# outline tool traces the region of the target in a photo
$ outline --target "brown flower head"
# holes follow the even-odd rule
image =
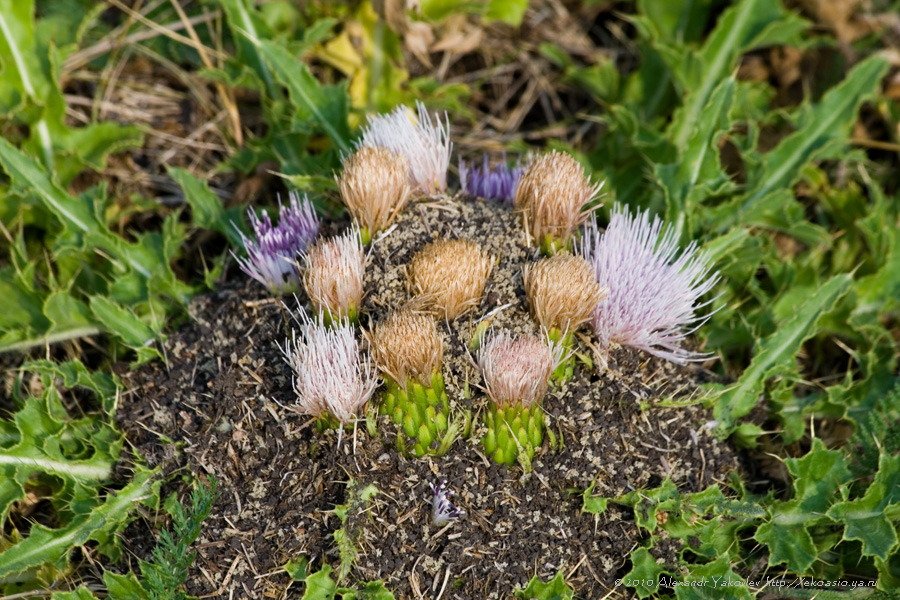
[[[386,319],[376,325],[371,333],[366,333],[374,361],[379,368],[403,387],[409,377],[419,381],[429,381],[433,372],[440,370],[443,353],[443,339],[433,318],[425,314],[415,313],[409,310],[403,310],[391,313]]]
[[[354,228],[343,235],[335,238],[319,240],[306,254],[303,281],[307,294],[316,312],[325,313],[331,318],[337,318],[339,315],[349,317],[352,322],[356,320],[356,313],[362,301],[366,256],[361,242],[359,229]]]
[[[474,243],[462,240],[439,239],[420,250],[412,259],[409,270],[409,279],[412,292],[421,298],[427,306],[434,308],[448,320],[452,320],[479,304],[486,282],[492,267],[492,259]]]
[[[405,156],[393,152],[385,148],[364,146],[344,161],[344,168],[341,176],[336,176],[342,199],[354,221],[361,229],[364,243],[368,243],[372,236],[388,227],[407,203],[411,192],[408,180],[408,162]]]
[[[565,254],[550,257],[524,267],[524,284],[529,305],[533,318],[546,330],[573,331],[590,319],[595,307],[606,297],[607,291],[598,284],[591,266],[584,258]]]
[[[527,233],[548,253],[568,246],[576,229],[584,223],[588,215],[600,205],[588,208],[588,204],[596,198],[603,183],[594,184],[586,177],[582,166],[566,153],[554,151],[538,157],[529,164],[520,178],[515,195],[514,204],[517,211],[521,213]]]
[[[561,345],[549,343],[534,336],[526,336],[515,338],[504,332],[490,337],[478,352],[478,364],[481,369],[486,388],[486,392],[496,406],[500,408],[520,404],[526,408],[537,402],[541,401],[547,389],[550,376],[562,360],[564,351]]]

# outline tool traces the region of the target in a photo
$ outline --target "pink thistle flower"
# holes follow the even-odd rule
[[[663,229],[663,221],[657,217],[650,221],[649,211],[632,216],[625,208],[617,207],[612,211],[610,224],[601,236],[595,221],[588,224],[581,245],[581,253],[592,265],[599,284],[609,289],[606,299],[598,304],[593,313],[592,326],[607,357],[611,343],[634,347],[679,364],[707,359],[709,355],[686,350],[680,346],[684,339],[709,320],[711,314],[697,317],[696,312],[715,300],[700,303],[700,298],[712,289],[719,279],[718,273],[710,273],[711,265],[694,241],[679,254],[677,232],[671,228]]]
[[[562,346],[533,336],[524,336],[516,338],[505,332],[491,336],[480,348],[477,359],[485,383],[487,395],[498,408],[520,405],[527,408],[542,400],[546,392],[551,375],[564,359],[564,350]]]
[[[353,422],[361,409],[370,399],[378,384],[376,372],[370,360],[361,357],[354,329],[346,320],[336,321],[329,327],[315,324],[301,308],[298,316],[292,315],[299,325],[299,333],[292,329],[292,336],[281,349],[285,359],[294,371],[293,386],[296,396],[296,412],[317,418],[330,417],[345,425]]]
[[[397,106],[392,113],[383,114],[371,119],[356,147],[369,146],[382,147],[406,157],[408,161],[410,186],[421,193],[428,194],[444,193],[447,186],[447,171],[449,167],[452,146],[449,135],[449,120],[445,112],[443,121],[438,117],[433,119],[422,103],[417,101],[417,118],[406,106]]]
[[[244,272],[267,287],[275,296],[298,292],[300,285],[300,276],[297,258],[318,235],[319,220],[313,207],[306,196],[301,202],[299,194],[292,191],[289,195],[289,205],[280,204],[280,213],[278,225],[273,225],[269,215],[263,211],[261,218],[252,209],[247,211],[254,233],[253,240],[240,232],[247,255],[246,259],[234,256]]]

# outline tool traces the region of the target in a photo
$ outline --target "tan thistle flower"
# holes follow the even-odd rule
[[[303,275],[304,287],[315,311],[327,315],[327,319],[336,319],[339,315],[344,316],[355,322],[357,318],[357,312],[362,300],[366,258],[358,228],[354,228],[345,234],[334,238],[321,240],[311,247],[305,257],[305,267]]]
[[[412,259],[409,270],[409,279],[412,292],[421,298],[427,306],[434,308],[448,320],[452,320],[480,303],[486,282],[492,267],[492,259],[474,243],[462,240],[439,239],[420,250]]]
[[[366,333],[373,359],[378,367],[402,386],[406,386],[406,381],[410,377],[418,381],[429,381],[433,372],[440,370],[443,353],[443,342],[442,337],[433,318],[426,314],[416,313],[409,310],[402,310],[390,314],[386,319],[376,325],[371,333]]]
[[[529,305],[533,318],[546,330],[573,331],[590,319],[595,308],[606,296],[608,291],[597,282],[591,265],[583,258],[566,254],[562,254],[541,260],[524,268],[524,284]]]
[[[388,227],[407,203],[411,192],[408,180],[408,159],[403,155],[395,153],[385,148],[364,146],[344,161],[344,168],[342,174],[336,177],[342,199],[351,216],[362,232],[363,243],[368,243],[372,236]]]
[[[561,345],[551,343],[532,336],[513,337],[504,332],[497,335],[491,335],[478,354],[478,364],[481,369],[486,388],[486,392],[496,406],[501,408],[520,404],[526,408],[543,399],[552,373],[562,360],[564,351]]]
[[[568,154],[554,151],[538,157],[528,165],[521,177],[516,189],[514,204],[517,211],[521,213],[526,231],[548,254],[568,247],[575,230],[584,223],[590,213],[599,206],[587,208],[588,204],[597,197],[603,183],[594,184],[585,176],[583,167]]]

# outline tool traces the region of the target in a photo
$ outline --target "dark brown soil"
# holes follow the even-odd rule
[[[564,442],[562,451],[538,450],[531,476],[494,464],[481,453],[478,426],[469,440],[458,440],[444,458],[411,459],[399,455],[390,441],[369,438],[363,425],[339,444],[335,430],[321,434],[288,408],[294,402],[290,370],[276,345],[287,336],[284,310],[238,272],[219,292],[196,298],[191,307],[192,322],[170,336],[165,345],[166,364],[151,364],[125,375],[127,390],[117,414],[131,444],[152,465],[163,464],[167,473],[184,468],[197,475],[212,474],[220,481],[222,494],[203,532],[188,589],[197,596],[268,598],[301,597],[303,584],[292,584],[280,566],[304,553],[316,568],[324,562],[336,567],[340,560],[333,532],[342,525],[332,509],[348,501],[347,482],[376,485],[379,494],[349,517],[348,530],[355,533],[359,554],[346,583],[382,579],[398,599],[465,599],[508,598],[535,575],[547,579],[562,570],[580,598],[621,597],[628,591],[613,584],[627,569],[626,559],[641,537],[628,512],[613,505],[601,516],[581,513],[581,492],[596,479],[595,495],[614,497],[670,478],[685,491],[697,491],[720,480],[737,465],[733,450],[715,440],[704,425],[711,415],[699,406],[669,408],[657,405],[659,398],[691,394],[705,374],[699,367],[679,367],[630,350],[613,350],[608,369],[598,374],[579,364],[573,381],[549,393],[544,403],[551,427]],[[508,208],[474,199],[448,199],[417,205],[402,215],[395,229],[373,243],[362,322],[364,327],[407,300],[404,267],[417,249],[437,236],[470,239],[498,258],[480,309],[444,327],[446,389],[455,407],[471,407],[477,416],[487,401],[477,387],[481,381],[465,350],[477,318],[510,303],[492,319],[494,329],[536,332],[527,311],[521,277],[522,264],[534,258]],[[445,479],[466,516],[439,530],[431,524],[429,484]],[[131,550],[140,556],[147,552],[147,540],[135,535]],[[672,564],[679,549],[673,545],[659,560]],[[473,393],[464,399],[466,381]],[[386,419],[378,429],[389,431]]]

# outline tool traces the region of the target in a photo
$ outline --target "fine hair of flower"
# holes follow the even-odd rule
[[[484,153],[482,166],[480,167],[473,161],[471,168],[461,157],[458,163],[459,168],[460,186],[463,191],[477,197],[494,200],[501,200],[512,207],[519,179],[526,167],[522,166],[521,157],[517,159],[515,166],[509,166],[505,151],[501,161],[490,168],[488,154]]]
[[[515,191],[514,203],[516,210],[522,214],[527,233],[541,245],[548,240],[565,247],[575,232],[600,205],[592,203],[598,196],[604,182],[594,183],[585,175],[583,167],[569,154],[555,150],[534,158],[522,173]]]
[[[308,316],[302,307],[295,312],[284,306],[297,325],[281,349],[285,362],[293,369],[293,386],[296,397],[294,411],[317,418],[332,418],[342,425],[355,424],[360,410],[372,396],[379,383],[376,371],[370,359],[361,355],[354,329],[346,319],[334,322],[330,327],[323,326]]]
[[[712,265],[706,255],[693,240],[683,251],[679,251],[678,233],[674,228],[666,227],[659,217],[650,218],[649,211],[631,214],[625,206],[615,206],[612,212],[609,225],[602,235],[594,219],[587,224],[581,241],[580,252],[591,264],[598,282],[609,289],[606,299],[597,305],[592,316],[592,325],[602,351],[607,354],[611,343],[633,347],[670,361],[681,364],[709,359],[709,354],[690,351],[682,347],[683,341],[711,318],[714,311],[698,316],[697,312],[716,300],[699,301],[719,282],[719,273],[711,273]]]
[[[373,358],[379,369],[398,383],[401,387],[405,387],[410,377],[420,382],[429,381],[433,372],[440,370],[443,356],[443,338],[433,318],[426,314],[413,312],[409,307],[391,313],[383,320],[375,325],[371,332],[365,332]]]
[[[364,232],[364,243],[377,233],[389,227],[408,201],[411,192],[408,174],[408,160],[406,156],[379,146],[362,146],[354,153],[344,160],[342,173],[335,176],[343,202],[354,221]]]
[[[446,481],[442,481],[437,485],[429,483],[432,495],[432,521],[434,525],[439,526],[443,525],[464,515],[465,513],[451,502],[449,497],[454,493],[446,487]]]
[[[603,301],[607,291],[596,281],[591,265],[582,257],[568,254],[558,254],[527,265],[523,268],[523,278],[527,301],[533,317],[546,330],[573,331],[589,320],[596,306]]]
[[[544,398],[552,372],[567,358],[567,353],[561,344],[552,342],[546,335],[542,338],[529,335],[515,337],[507,332],[495,333],[490,331],[486,341],[478,351],[477,363],[482,372],[486,392],[488,396],[498,408],[516,405],[521,405],[527,408]]]
[[[288,204],[284,205],[279,198],[279,222],[274,226],[268,213],[262,211],[261,216],[251,209],[247,210],[253,233],[252,239],[239,230],[248,257],[238,257],[232,252],[241,268],[245,273],[268,288],[273,294],[282,295],[298,291],[300,284],[299,268],[297,259],[317,237],[320,223],[312,204],[304,194],[302,201],[298,192],[290,191]]]
[[[307,251],[304,261],[303,284],[314,310],[319,312],[328,311],[330,317],[346,316],[353,320],[362,300],[366,260],[366,254],[363,248],[360,230],[354,226],[342,235],[328,239],[321,239]]]
[[[392,112],[379,115],[371,119],[356,147],[369,146],[382,147],[406,157],[408,161],[409,181],[412,188],[424,194],[434,194],[443,193],[447,186],[447,176],[452,148],[450,137],[449,117],[445,111],[443,120],[438,116],[432,117],[421,101],[416,101],[417,117],[407,106],[397,106]]]
[[[452,320],[478,305],[483,294],[487,279],[493,267],[493,260],[475,243],[465,240],[440,238],[425,246],[414,255],[409,265],[408,273],[411,292],[418,297],[427,305],[437,310],[444,319]]]

